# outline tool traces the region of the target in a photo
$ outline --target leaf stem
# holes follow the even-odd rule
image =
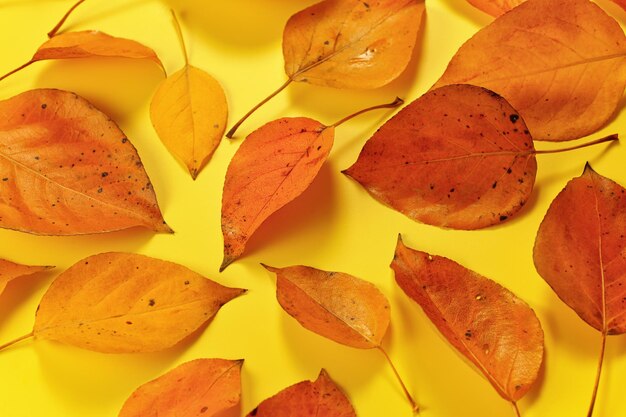
[[[378,109],[387,108],[394,108],[399,106],[403,104],[404,100],[398,97],[396,97],[394,101],[390,103],[374,106],[367,108],[361,110],[345,117],[331,125],[328,127],[336,127],[357,116],[366,112]]]
[[[81,4],[86,0],[80,0],[72,6],[61,19],[51,31],[47,34],[49,38],[51,38],[55,36],[67,19],[74,10]]]
[[[181,27],[178,20],[177,16],[174,10],[170,9],[178,39],[183,53],[185,64],[187,66],[189,65],[189,61],[186,47]]]
[[[0,351],[17,343],[23,340],[30,338],[34,336],[34,332],[31,331],[30,333],[22,336],[18,338],[1,345],[0,346]]]
[[[279,93],[289,85],[293,80],[291,77],[285,83],[255,106],[247,113],[230,129],[226,135],[227,138],[232,139],[236,131],[243,122],[253,113],[259,108]]]
[[[15,69],[11,71],[0,77],[0,81],[1,81],[13,74],[27,67],[35,62],[36,61],[30,60],[32,61],[29,61]]]
[[[395,375],[404,393],[412,408],[412,411],[415,413],[419,412],[419,405],[415,401],[409,392],[401,377],[398,372],[391,359],[388,355],[386,351],[380,346],[376,347],[383,355],[386,359]]]
[[[516,416],[517,417],[521,417],[521,414],[518,406],[516,401],[512,401],[511,403],[512,403]]]
[[[604,330],[602,333],[602,338],[601,345],[600,354],[597,367],[596,377],[593,389],[590,405],[588,410],[587,417],[592,417],[597,396],[598,389],[599,387],[604,358],[606,345],[607,334]]]
[[[536,150],[531,153],[538,154],[548,154],[564,152],[574,150],[591,146],[598,144],[619,140],[618,134],[611,134],[611,135],[589,142],[569,147],[557,149],[549,150]]]

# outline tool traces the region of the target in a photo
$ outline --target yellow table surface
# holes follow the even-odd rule
[[[156,235],[141,229],[92,236],[44,237],[0,229],[0,257],[22,263],[57,265],[54,271],[12,282],[0,299],[0,343],[30,332],[39,300],[56,275],[85,256],[108,251],[130,251],[177,262],[223,284],[248,288],[250,293],[226,305],[207,328],[170,350],[152,354],[112,355],[91,352],[52,342],[31,339],[0,353],[0,417],[114,417],[132,390],[183,362],[199,357],[244,358],[242,416],[265,398],[298,381],[314,378],[323,366],[350,397],[360,417],[411,416],[409,407],[380,352],[342,346],[305,330],[282,310],[275,299],[275,278],[258,264],[281,266],[303,264],[323,269],[347,272],[377,284],[392,304],[392,324],[384,344],[427,417],[513,417],[513,409],[442,337],[417,306],[395,284],[390,266],[398,232],[408,246],[446,256],[506,286],[534,307],[547,337],[545,366],[533,390],[519,403],[523,417],[584,416],[589,402],[601,337],[560,301],[534,269],[531,255],[536,231],[550,203],[569,179],[580,174],[587,160],[599,172],[626,186],[626,150],[622,145],[600,146],[558,155],[539,155],[537,182],[529,203],[517,217],[497,227],[471,232],[444,230],[415,222],[373,200],[363,188],[340,173],[354,162],[367,138],[394,112],[381,109],[338,127],[334,149],[315,182],[302,196],[270,218],[254,236],[244,257],[219,274],[223,245],[220,228],[221,193],[226,167],[245,134],[264,123],[283,116],[308,116],[329,124],[365,106],[388,102],[398,95],[410,101],[419,97],[435,82],[458,47],[491,19],[461,0],[427,0],[427,14],[412,63],[400,78],[383,88],[371,91],[338,90],[295,83],[243,124],[236,141],[225,139],[195,183],[164,147],[151,126],[148,111],[150,99],[162,76],[155,65],[147,62],[105,61],[40,62],[0,83],[0,98],[5,99],[31,88],[52,87],[78,92],[113,117],[137,148],[156,191],[166,221],[177,233]],[[98,29],[114,35],[135,39],[155,49],[170,74],[182,66],[183,61],[168,9],[169,5],[180,11],[191,62],[215,76],[224,86],[229,103],[230,125],[285,79],[281,47],[282,28],[289,16],[314,2],[307,0],[182,0],[169,3],[152,0],[91,0],[79,7],[66,25],[67,30]],[[73,0],[0,0],[0,73],[26,62]],[[626,382],[626,336],[609,337],[604,371],[595,416],[626,416],[623,386]],[[626,115],[622,110],[609,125],[591,137],[626,131]],[[626,13],[607,0],[598,2],[624,25]],[[539,143],[539,149],[561,146]]]

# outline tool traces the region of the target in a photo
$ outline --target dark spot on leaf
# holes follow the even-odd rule
[[[492,184],[492,188],[495,189],[497,185],[497,181],[496,181]]]
[[[6,181],[4,182],[8,181],[9,178],[3,178],[2,181]]]
[[[121,141],[123,143],[125,143],[129,140],[126,138],[122,138]]]
[[[101,186],[97,191],[98,193],[102,193],[103,192],[103,188]]]
[[[503,221],[507,219],[509,217],[505,215],[501,215],[499,219],[501,220],[499,221]]]
[[[45,103],[44,102],[41,106],[42,109],[46,109],[47,108],[47,104]]]
[[[187,279],[184,283],[185,285],[189,285],[190,283]]]
[[[148,304],[150,305],[148,306],[153,306],[155,305],[155,301],[154,299],[150,299]]]
[[[208,409],[208,408],[209,407],[205,406],[201,408],[200,413],[204,413],[209,410]]]
[[[103,178],[108,176],[109,175],[108,172],[102,172],[101,174],[101,178],[102,176]]]
[[[509,117],[511,122],[514,123],[516,123],[519,119],[519,115],[515,114],[511,114]]]
[[[133,323],[130,321],[126,321],[127,326],[128,325],[132,325]]]

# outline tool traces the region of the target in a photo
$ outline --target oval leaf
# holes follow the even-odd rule
[[[139,387],[127,400],[119,413],[119,417],[146,417],[150,416],[167,417],[218,417],[229,411],[237,408],[240,402],[241,390],[241,372],[242,360],[235,361],[222,359],[197,359],[183,364],[160,377]]]
[[[221,306],[246,291],[239,289],[224,287],[180,265],[140,255],[123,253],[106,253],[89,257],[79,262],[63,273],[54,281],[42,299],[37,312],[33,333],[36,338],[54,340],[91,350],[109,353],[142,352],[158,351],[174,345],[193,332],[218,312]]]
[[[534,258],[536,269],[561,299],[577,313],[583,320],[596,329],[606,334],[620,334],[626,332],[626,299],[623,292],[626,286],[626,189],[609,179],[598,174],[587,164],[582,175],[570,181],[552,203],[540,227],[535,241]]]
[[[194,180],[200,171],[210,159],[221,140],[227,123],[228,108],[225,95],[222,88],[216,80],[204,71],[187,64],[183,69],[175,73],[162,82],[152,100],[150,110],[150,114],[153,125],[159,136],[169,150],[184,163]]]
[[[618,23],[595,4],[587,0],[528,0],[481,30],[461,47],[434,88],[449,84],[464,83],[478,85],[491,89],[504,97],[521,113],[535,139],[557,141],[579,138],[597,130],[607,122],[620,102],[626,85],[626,38]]]
[[[14,263],[4,259],[0,259],[0,296],[8,283],[14,279],[24,276],[31,275],[54,267],[50,266],[28,266]]]
[[[334,127],[327,127],[316,121],[308,118],[283,118],[266,124],[249,135],[241,145],[231,161],[227,170],[222,199],[222,230],[224,241],[224,258],[220,271],[224,269],[242,254],[249,239],[254,232],[269,216],[301,194],[313,181],[330,152],[334,138]]]
[[[477,8],[495,17],[497,17],[501,15],[522,3],[527,0],[468,0],[468,2]]]
[[[446,258],[407,248],[399,238],[392,266],[395,273],[396,281],[406,294],[420,305],[428,317],[450,343],[483,373],[502,397],[514,403],[527,393],[536,379],[543,359],[543,332],[535,313],[526,303],[502,286]]]
[[[429,92],[407,106],[385,124],[368,140],[355,164],[344,172],[365,187],[374,198],[415,220],[433,225],[458,229],[477,229],[502,222],[517,213],[529,198],[535,181],[536,163],[532,139],[517,112],[501,97],[483,88],[467,85],[451,85]]]
[[[141,226],[160,232],[172,232],[164,222],[151,184],[135,148],[112,120],[76,94],[60,90],[40,89],[29,91],[0,102],[0,203],[0,227],[46,235],[70,235],[106,232]]]
[[[285,70],[290,80],[307,82],[312,84],[342,88],[377,88],[390,82],[402,73],[409,62],[416,40],[424,7],[424,0],[376,0],[367,2],[356,0],[326,0],[305,9],[292,16],[287,23],[283,35],[283,52],[285,63]]]
[[[390,322],[390,309],[388,301],[376,286],[368,282],[344,273],[328,272],[305,266],[295,266],[283,268],[264,267],[277,275],[277,299],[285,311],[293,317],[304,327],[318,334],[342,344],[357,348],[373,348],[380,347]]]
[[[322,369],[316,381],[303,381],[287,388],[275,395],[265,400],[249,413],[246,417],[322,417],[356,417],[356,413],[349,400],[324,369]]]

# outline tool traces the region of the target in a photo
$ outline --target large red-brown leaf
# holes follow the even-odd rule
[[[163,219],[151,184],[136,150],[115,122],[84,99],[71,92],[51,89],[39,89],[29,91],[0,102],[0,227],[46,235],[70,235],[105,232],[141,226],[160,232],[172,232]]]
[[[523,120],[515,109],[500,96],[484,88],[468,85],[450,85],[429,92],[407,106],[381,127],[365,145],[356,163],[344,172],[363,185],[374,198],[415,220],[438,226],[460,229],[477,229],[505,221],[518,212],[528,199],[533,187],[536,171],[536,162],[532,139]]]
[[[527,304],[501,285],[446,258],[407,248],[399,237],[394,258],[391,264],[398,284],[406,294],[419,304],[426,314],[448,341],[483,373],[502,397],[515,403],[527,393],[536,379],[543,359],[543,332],[535,313]]]

